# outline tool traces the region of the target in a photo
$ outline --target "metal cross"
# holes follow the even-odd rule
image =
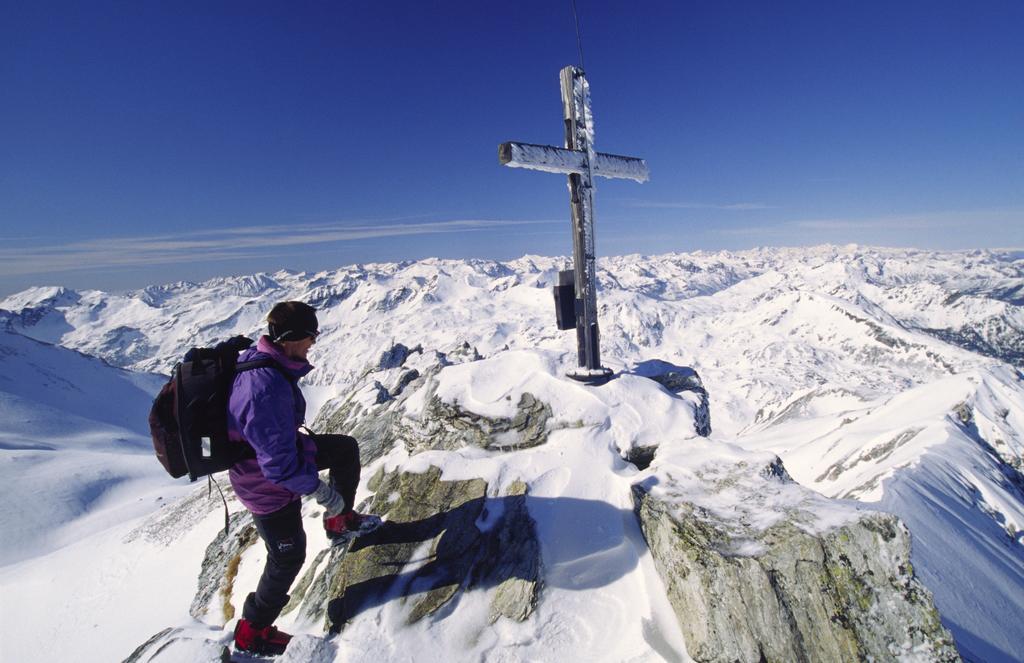
[[[601,367],[597,313],[594,235],[593,176],[634,180],[641,183],[648,179],[647,165],[642,159],[595,152],[593,146],[593,116],[590,103],[589,85],[582,69],[567,65],[560,73],[565,126],[565,148],[513,142],[502,143],[499,147],[499,161],[503,165],[568,175],[572,220],[574,255],[574,270],[561,272],[555,294],[560,330],[573,327],[564,318],[572,318],[576,329],[580,371],[569,375],[586,382],[603,382],[611,376],[611,370]]]

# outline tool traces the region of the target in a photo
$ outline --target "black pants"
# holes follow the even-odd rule
[[[243,617],[259,628],[273,624],[289,600],[288,591],[305,562],[306,540],[301,518],[301,501],[297,500],[279,510],[265,515],[253,515],[255,526],[267,549],[267,560],[256,591],[247,596],[243,609]],[[352,510],[361,470],[358,444],[354,438],[342,435],[318,435],[313,438],[317,448],[316,461],[318,470],[329,469],[329,480],[344,498],[347,510]]]
[[[318,470],[328,469],[330,482],[345,500],[346,511],[352,510],[360,477],[361,468],[359,447],[355,438],[343,435],[315,435],[313,439],[317,447],[316,462]]]

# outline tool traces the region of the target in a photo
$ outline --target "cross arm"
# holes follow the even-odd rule
[[[514,142],[504,142],[499,147],[499,163],[510,167],[530,169],[563,174],[582,173],[586,166],[586,153],[557,147]],[[595,152],[591,167],[591,174],[605,178],[630,179],[641,183],[648,180],[649,172],[646,163],[643,159]]]

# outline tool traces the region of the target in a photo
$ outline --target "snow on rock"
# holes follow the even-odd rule
[[[621,459],[621,449],[635,440],[648,446],[676,425],[685,437],[694,437],[692,403],[676,398],[651,379],[629,376],[595,403],[593,391],[560,375],[566,357],[519,351],[441,368],[434,376],[435,385],[410,383],[409,390],[435,389],[451,402],[462,399],[464,431],[514,412],[507,399],[531,388],[538,402],[553,403],[584,415],[586,424],[551,431],[542,443],[509,453],[462,444],[452,449],[418,449],[411,454],[400,440],[364,471],[364,482],[357,497],[362,507],[385,515],[384,527],[353,546],[351,552],[330,548],[319,522],[320,509],[310,501],[302,506],[310,548],[289,607],[277,624],[291,632],[322,633],[325,616],[339,632],[334,641],[347,660],[393,660],[417,652],[417,660],[520,659],[580,656],[609,660],[628,658],[683,660],[685,649],[652,566],[630,502],[630,483],[637,470]],[[235,558],[232,582],[216,582],[216,573],[199,581],[205,609],[192,613],[213,627],[227,629],[258,577],[265,554],[261,546],[225,544],[245,536],[242,519],[227,537],[219,532],[206,550],[204,569],[222,565],[227,557]],[[623,419],[636,420],[636,402],[659,402],[661,415],[638,437],[610,421],[609,404]],[[413,425],[423,411],[413,408],[400,414]],[[521,383],[502,386],[511,370],[523,375]],[[481,439],[480,429],[465,439]]]
[[[384,448],[366,488],[375,495],[361,507],[385,516],[384,526],[350,546],[317,554],[305,569],[292,599],[300,608],[286,617],[302,629],[323,623],[357,650],[348,660],[391,658],[414,650],[427,660],[579,657],[615,661],[625,657],[744,661],[843,660],[893,656],[906,660],[957,660],[956,649],[910,565],[907,532],[894,518],[823,498],[790,480],[778,457],[699,437],[693,427],[698,403],[680,398],[647,376],[624,375],[597,390],[564,378],[568,356],[542,351],[507,351],[485,359],[444,366],[405,390],[430,392],[430,398],[395,399],[391,448]],[[507,440],[507,431],[494,424],[517,416],[523,393],[574,425],[549,425],[537,443],[503,451],[486,440]],[[424,403],[446,403],[448,433],[422,437],[413,447],[402,442],[407,432],[428,429],[436,412]],[[654,462],[645,473],[622,460],[633,447],[654,448]],[[255,577],[260,557],[237,553],[238,577]],[[207,561],[223,559],[221,533],[207,552]],[[235,593],[224,600],[239,605],[248,586],[235,579]],[[440,626],[460,637],[442,644],[433,634]],[[390,372],[404,367],[393,362],[376,363]],[[798,597],[822,597],[811,605]]]
[[[643,530],[684,634],[689,655],[696,661],[844,661],[883,660],[960,661],[951,634],[943,627],[929,593],[915,577],[910,560],[909,531],[892,516],[859,510],[849,503],[832,502],[792,482],[777,458],[738,451],[673,444],[673,450],[661,449],[649,477],[637,484],[634,492]]]

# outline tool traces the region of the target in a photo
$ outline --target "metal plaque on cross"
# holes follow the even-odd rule
[[[590,103],[589,85],[583,70],[574,66],[567,66],[561,70],[560,75],[565,127],[565,148],[506,141],[499,146],[499,161],[503,165],[568,175],[573,239],[573,269],[560,272],[558,284],[554,288],[559,328],[576,328],[579,364],[580,369],[569,376],[587,382],[604,382],[611,376],[611,371],[601,366],[599,330],[597,315],[594,230],[593,176],[643,181],[648,180],[648,167],[643,159],[595,152],[594,147],[593,116]]]

